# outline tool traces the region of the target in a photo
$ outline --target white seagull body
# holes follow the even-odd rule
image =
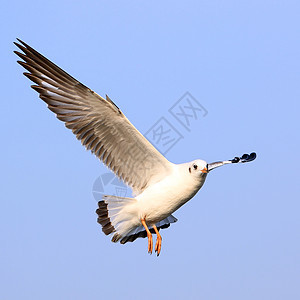
[[[152,253],[152,232],[157,234],[155,250],[159,256],[161,249],[161,237],[159,233],[159,229],[169,227],[170,223],[178,221],[172,214],[195,195],[204,183],[208,172],[215,168],[225,164],[250,161],[255,159],[255,153],[230,160],[208,164],[202,160],[196,160],[189,163],[176,165],[170,162],[162,155],[156,149],[129,121],[115,104],[107,97],[103,98],[82,84],[25,43],[18,39],[21,44],[15,43],[24,53],[14,52],[25,61],[17,61],[30,72],[23,74],[37,84],[32,86],[40,95],[41,99],[47,103],[49,109],[55,113],[58,119],[64,122],[67,128],[71,129],[84,146],[93,153],[133,190],[135,198],[127,198],[105,195],[102,200],[98,202],[98,221],[102,226],[103,232],[108,235],[113,234],[112,241],[124,243],[134,240],[139,237],[148,237],[148,252]]]
[[[143,227],[139,228],[141,224],[141,220],[145,219],[147,224],[151,227],[156,224],[160,224],[156,227],[177,221],[171,214],[193,197],[203,185],[207,174],[206,167],[207,164],[203,161],[198,160],[188,164],[182,164],[178,165],[169,163],[171,168],[170,173],[159,181],[146,188],[143,192],[135,197],[133,202],[123,208],[119,218],[113,224],[116,229],[116,223],[124,217],[127,221],[127,226],[122,225],[122,230],[117,233],[121,236],[126,235],[133,230],[139,229],[143,231]],[[191,170],[189,166],[197,162],[202,164],[204,171],[200,171],[201,175],[197,172]],[[109,198],[113,196],[105,196],[104,201]]]

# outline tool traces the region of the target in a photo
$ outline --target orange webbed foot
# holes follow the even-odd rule
[[[147,233],[148,241],[148,253],[151,254],[152,254],[153,244],[153,240],[152,235],[145,221],[145,219],[141,219],[141,222],[145,229]]]
[[[155,251],[157,254],[157,256],[159,256],[161,251],[162,238],[156,226],[154,225],[153,227],[155,231],[156,235],[157,233],[157,238],[155,247]]]

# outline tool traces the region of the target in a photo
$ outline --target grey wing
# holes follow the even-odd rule
[[[162,155],[153,146],[130,122],[116,105],[106,95],[106,100],[75,79],[21,40],[17,40],[22,44],[15,43],[17,47],[21,49],[24,53],[15,52],[23,61],[17,62],[30,72],[23,73],[36,84],[31,87],[38,92],[42,100],[47,103],[49,109],[56,114],[57,118],[65,123],[65,126],[71,130],[87,149],[93,153],[115,173],[120,178],[133,189],[136,194],[140,193],[148,186],[158,181],[171,172],[171,163]]]

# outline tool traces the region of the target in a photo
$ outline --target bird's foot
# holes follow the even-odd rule
[[[148,240],[148,253],[151,254],[152,254],[153,244],[153,239],[151,234],[149,234],[151,235],[147,234]]]
[[[157,236],[157,237],[155,248],[155,252],[157,253],[157,257],[158,255],[159,257],[161,250],[162,239],[161,236]]]
[[[159,232],[159,231],[155,225],[153,225],[153,228],[157,236],[155,248],[155,252],[157,253],[157,256],[159,256],[161,251],[161,248],[162,238]]]

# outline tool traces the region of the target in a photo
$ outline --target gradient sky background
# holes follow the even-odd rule
[[[1,151],[0,268],[0,299],[207,299],[300,299],[300,241],[299,138],[300,6],[299,1],[130,1],[55,1],[10,1],[1,7],[1,116],[2,142]],[[208,114],[194,123],[189,133],[174,123],[184,138],[166,154],[169,160],[179,163],[201,158],[211,162],[255,151],[259,155],[255,162],[243,165],[228,166],[212,171],[202,190],[187,204],[174,214],[180,220],[168,229],[162,231],[163,241],[161,257],[147,255],[147,239],[124,245],[111,243],[96,221],[96,201],[92,194],[93,183],[100,174],[107,173],[107,168],[81,146],[72,134],[53,115],[30,87],[30,81],[22,75],[23,69],[16,62],[14,41],[16,37],[21,38],[86,85],[102,95],[108,94],[143,134],[161,117],[169,117],[168,109],[188,90],[207,110]]]

